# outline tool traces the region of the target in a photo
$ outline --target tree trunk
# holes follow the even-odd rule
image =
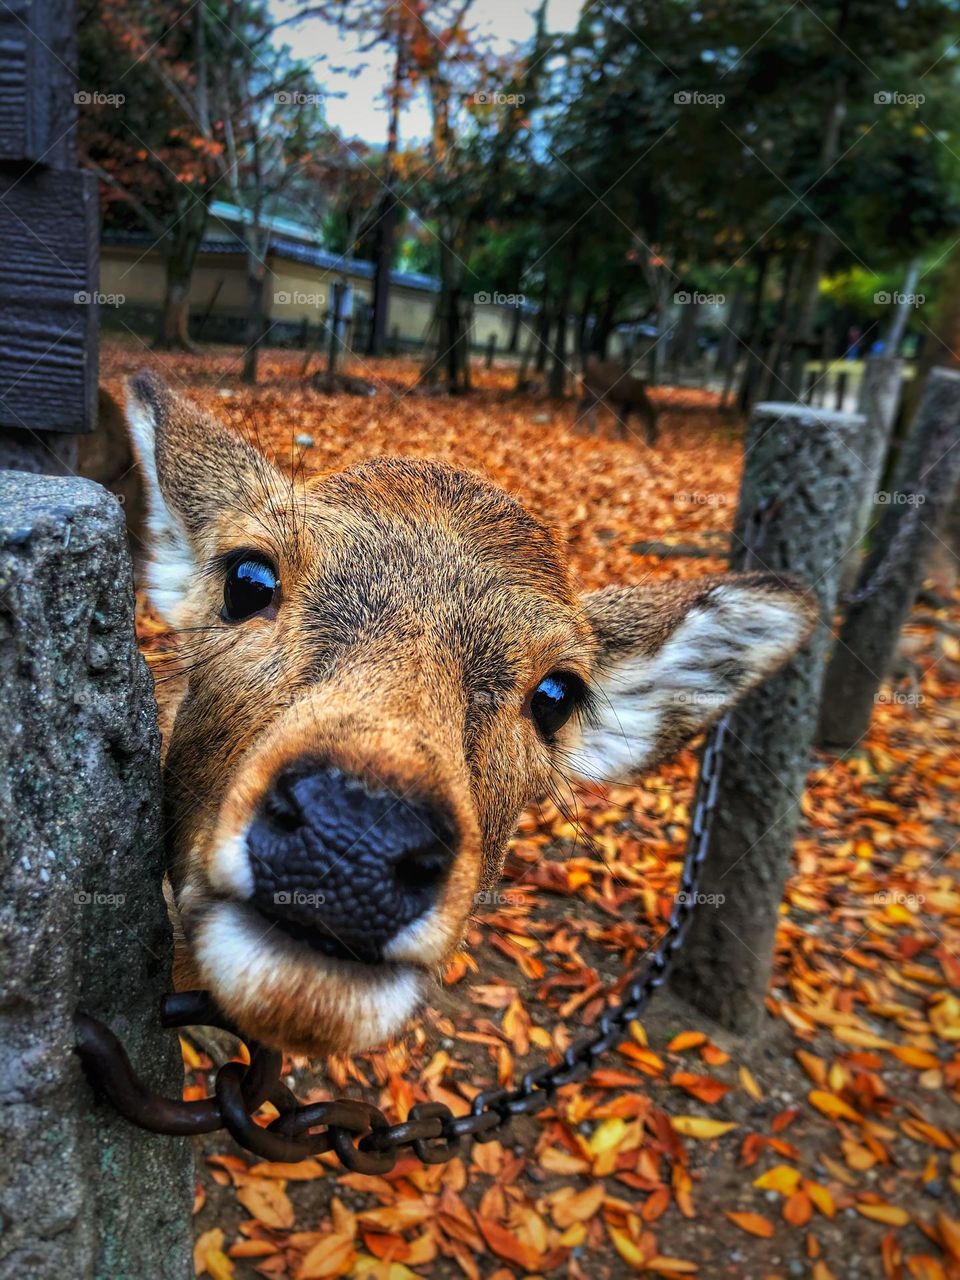
[[[602,359],[606,358],[610,335],[615,322],[617,309],[619,305],[620,295],[616,290],[610,289],[607,294],[595,333],[592,336],[591,351],[596,354]]]
[[[372,294],[372,309],[367,351],[369,355],[380,356],[385,353],[389,319],[390,288],[396,227],[398,218],[398,202],[395,190],[396,175],[395,166],[399,136],[399,117],[406,73],[406,15],[401,5],[397,10],[396,50],[392,83],[390,91],[390,109],[387,143],[384,155],[385,170],[383,198],[376,225],[375,248],[375,270]]]
[[[567,317],[566,295],[561,301],[556,318],[555,341],[548,383],[548,393],[551,399],[560,399],[564,398],[567,368],[566,359]]]
[[[189,305],[192,275],[207,221],[207,207],[205,199],[197,200],[191,195],[195,202],[190,209],[176,224],[174,241],[165,249],[165,297],[155,344],[156,349],[191,351],[195,349],[189,335]]]
[[[546,293],[538,319],[537,349],[535,363],[535,372],[541,374],[545,372],[549,348],[549,336],[551,321],[551,313],[548,306],[548,299]]]
[[[702,895],[671,982],[681,995],[733,1032],[748,1033],[755,1029],[770,979],[776,927],[808,765],[829,638],[828,622],[836,604],[840,565],[863,473],[859,455],[863,421],[859,416],[816,411],[802,405],[763,404],[753,412],[746,447],[746,463],[735,527],[733,565],[738,569],[750,564],[777,574],[790,574],[811,585],[822,617],[811,639],[780,673],[749,695],[731,717],[707,859],[699,888]],[[765,503],[770,503],[760,545],[747,531],[749,517]],[[757,551],[750,562],[742,540],[750,535]]]
[[[746,352],[746,356],[740,388],[737,399],[737,406],[741,412],[746,413],[753,401],[757,373],[760,366],[756,349],[759,344],[762,329],[764,294],[766,279],[771,255],[766,251],[760,251],[757,256],[757,268],[750,305],[749,318],[743,342]]]
[[[244,340],[245,347],[242,380],[245,384],[253,385],[257,382],[259,352],[265,333],[265,304],[266,270],[263,259],[251,246],[248,250],[247,265],[247,315]]]
[[[848,749],[857,744],[868,729],[878,687],[890,668],[901,630],[912,607],[921,582],[921,575],[940,523],[960,481],[960,372],[937,368],[929,374],[915,422],[906,444],[876,532],[872,549],[865,562],[827,674],[819,731],[820,741],[827,747]]]
[[[515,304],[514,313],[511,320],[511,326],[507,350],[508,354],[516,354],[519,344],[523,312],[521,304]]]
[[[765,399],[769,397],[779,398],[788,393],[788,383],[780,377],[780,367],[783,360],[784,350],[789,345],[790,319],[800,278],[801,258],[795,254],[783,274],[782,295],[775,329],[771,343],[766,355],[765,366],[761,371],[759,399]]]

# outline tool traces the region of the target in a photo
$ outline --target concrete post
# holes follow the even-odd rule
[[[170,983],[171,939],[161,890],[162,862],[157,721],[151,680],[135,644],[130,564],[121,508],[107,492],[92,482],[0,471],[0,798],[0,1124],[6,1152],[0,1177],[0,1276],[7,1280],[90,1277],[100,1280],[182,1280],[192,1273],[189,1249],[194,1167],[189,1142],[140,1132],[93,1098],[74,1051],[73,1013],[79,1007],[109,1023],[153,1088],[178,1097],[183,1079],[176,1036],[158,1029],[157,1002]]]
[[[748,1033],[755,1028],[770,978],[775,932],[810,757],[841,569],[862,484],[861,440],[865,420],[859,415],[834,413],[801,405],[763,403],[755,407],[751,417],[731,561],[732,570],[748,568],[794,576],[814,590],[820,609],[820,622],[810,640],[780,672],[746,697],[733,714],[727,737],[710,846],[699,889],[706,899],[697,907],[671,983],[678,993],[734,1032]],[[751,515],[767,502],[772,503],[757,556],[749,561],[744,543]]]

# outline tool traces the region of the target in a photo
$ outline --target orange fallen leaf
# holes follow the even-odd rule
[[[906,1210],[886,1203],[859,1203],[854,1207],[861,1215],[875,1221],[898,1227],[907,1225],[911,1219]]]
[[[819,1111],[828,1117],[845,1119],[857,1122],[862,1120],[861,1115],[841,1098],[834,1094],[823,1090],[812,1090],[808,1095],[808,1100]]]
[[[539,1258],[539,1252],[521,1241],[509,1231],[490,1219],[477,1214],[477,1223],[484,1238],[492,1251],[505,1260],[521,1267],[528,1271],[532,1271],[536,1268]]]
[[[680,1052],[706,1044],[708,1037],[704,1032],[689,1031],[680,1033],[673,1038],[667,1046],[667,1051]]]
[[[683,1072],[675,1072],[670,1078],[671,1085],[681,1088],[699,1100],[707,1104],[713,1104],[723,1098],[731,1090],[730,1086],[709,1076]]]
[[[343,1276],[354,1263],[356,1255],[353,1239],[349,1236],[331,1233],[318,1242],[306,1255],[297,1273],[297,1280],[325,1280],[329,1277]]]
[[[237,1199],[248,1211],[255,1218],[266,1226],[277,1229],[289,1229],[294,1225],[295,1219],[293,1207],[283,1188],[283,1183],[264,1179],[242,1185],[237,1192]]]
[[[805,1226],[810,1220],[813,1212],[812,1200],[804,1188],[798,1188],[787,1199],[783,1208],[783,1218],[791,1225],[797,1227]]]
[[[725,1211],[725,1216],[742,1230],[752,1235],[764,1238],[770,1238],[774,1236],[776,1228],[773,1222],[757,1213],[751,1212],[737,1212]]]

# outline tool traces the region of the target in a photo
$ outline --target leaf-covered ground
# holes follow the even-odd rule
[[[285,1168],[256,1163],[218,1135],[198,1145],[196,1271],[215,1277],[408,1277],[625,1276],[928,1280],[960,1277],[960,988],[958,866],[960,644],[939,630],[913,626],[904,641],[919,674],[912,685],[887,690],[862,747],[843,760],[820,759],[812,771],[778,938],[776,974],[761,1035],[737,1044],[666,995],[584,1085],[565,1088],[555,1109],[516,1126],[511,1145],[475,1145],[466,1159],[428,1168],[406,1159],[385,1179],[343,1173],[326,1158]],[[717,569],[734,508],[740,469],[740,432],[719,418],[702,392],[661,392],[662,436],[657,450],[613,441],[605,426],[592,438],[572,431],[573,408],[508,396],[511,374],[494,369],[471,398],[455,400],[412,394],[413,365],[393,360],[375,366],[381,394],[372,399],[319,396],[301,382],[299,353],[269,353],[257,389],[240,389],[236,350],[214,349],[196,357],[158,357],[129,341],[104,352],[106,384],[148,363],[260,440],[281,459],[321,471],[381,452],[440,456],[489,474],[563,531],[584,587]],[[662,928],[670,907],[686,836],[696,763],[689,752],[633,787],[572,789],[566,814],[548,803],[524,815],[500,893],[484,909],[431,1007],[400,1043],[353,1060],[288,1064],[301,1098],[347,1093],[375,1101],[393,1119],[418,1100],[440,1099],[461,1111],[482,1086],[511,1081],[598,1018],[604,992]],[[189,1096],[210,1090],[210,1059],[185,1041]],[[147,615],[142,630],[148,651],[166,644]],[[706,557],[669,555],[653,542],[700,548]],[[943,616],[960,620],[960,599]]]

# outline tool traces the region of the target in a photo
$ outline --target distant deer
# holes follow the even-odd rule
[[[575,410],[578,421],[586,412],[592,430],[596,424],[596,406],[602,402],[615,418],[620,438],[625,440],[628,435],[628,420],[631,413],[635,413],[642,424],[646,444],[652,447],[658,437],[656,412],[647,394],[644,382],[629,372],[626,366],[615,360],[601,360],[593,353],[585,358],[582,380],[583,395]]]
[[[176,984],[206,988],[246,1036],[311,1055],[375,1045],[403,1027],[462,940],[478,894],[496,883],[519,812],[571,772],[591,779],[630,778],[674,752],[786,660],[811,631],[815,610],[807,593],[769,573],[751,573],[577,593],[559,536],[511,497],[480,477],[431,460],[380,458],[304,482],[283,473],[247,443],[146,372],[129,389],[128,416],[147,480],[151,553],[147,586],[155,607],[181,634],[185,666],[164,733],[169,875],[179,931]]]

